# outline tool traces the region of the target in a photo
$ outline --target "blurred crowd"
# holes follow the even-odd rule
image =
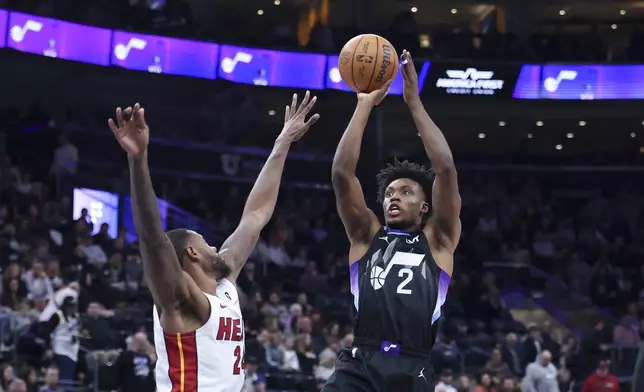
[[[642,224],[642,184],[614,174],[580,173],[575,174],[478,172],[461,171],[463,235],[436,348],[432,354],[438,391],[525,391],[550,379],[548,388],[535,391],[614,391],[631,371],[635,348],[644,336],[644,228]],[[124,228],[115,239],[108,234],[110,227],[86,208],[73,217],[70,187],[92,173],[83,173],[78,158],[87,155],[63,134],[49,152],[25,160],[22,150],[11,147],[17,139],[9,138],[0,166],[0,258],[3,278],[0,299],[0,352],[5,362],[1,381],[3,389],[18,391],[23,379],[26,390],[35,390],[40,383],[47,383],[49,390],[70,390],[83,385],[108,390],[153,391],[154,350],[149,336],[151,300],[143,281],[141,263],[136,243],[128,243]],[[316,391],[332,373],[339,349],[352,344],[346,238],[329,191],[283,190],[275,215],[239,279],[247,336],[247,392],[271,390]],[[234,229],[250,186],[218,184],[219,192],[209,192],[212,183],[160,176],[154,180],[165,200],[217,226],[216,244]],[[516,312],[511,293],[520,288],[527,298],[555,298],[547,311],[564,312],[561,290],[582,296],[599,316],[584,327],[563,322],[561,328],[552,328],[556,320],[527,319]],[[115,189],[111,179],[101,189],[127,193],[127,186]],[[538,270],[540,279],[520,272]],[[45,135],[20,136],[39,140]],[[516,281],[508,270],[519,271]]]
[[[217,12],[195,18],[196,12],[187,0],[120,0],[116,1],[38,0],[0,0],[0,6],[41,15],[76,21],[82,23],[136,31],[145,31],[158,34],[253,46],[305,50],[327,53],[338,53],[344,43],[362,31],[352,27],[316,24],[310,31],[310,36],[305,45],[297,41],[299,10],[285,5],[275,12],[259,17],[246,8],[217,8]],[[398,48],[406,48],[420,57],[452,59],[480,59],[526,61],[585,61],[594,62],[617,61],[640,61],[644,58],[640,49],[642,32],[638,27],[630,29],[630,40],[613,40],[609,24],[589,24],[583,27],[567,29],[561,26],[540,28],[532,34],[512,32],[502,33],[496,30],[496,23],[492,21],[482,21],[480,31],[472,31],[469,22],[462,25],[419,26],[412,12],[403,12],[391,18],[390,24],[370,29],[386,37]]]

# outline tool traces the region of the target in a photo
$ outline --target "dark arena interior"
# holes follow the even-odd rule
[[[356,105],[356,96],[340,79],[337,54],[348,39],[365,32],[385,36],[400,54],[405,48],[414,55],[422,103],[446,137],[454,156],[462,202],[460,243],[454,255],[454,269],[431,357],[436,392],[644,392],[635,369],[644,329],[644,5],[636,1],[312,0],[0,0],[0,288],[0,388],[4,391],[155,391],[151,295],[145,283],[131,204],[127,160],[106,124],[117,106],[145,105],[150,132],[149,162],[164,229],[189,228],[218,247],[236,227],[249,192],[282,127],[284,110],[294,94],[314,93],[320,120],[289,151],[276,210],[237,282],[245,325],[245,392],[320,391],[333,371],[340,351],[353,343],[347,237],[336,209],[331,172],[333,155]],[[365,131],[358,170],[368,206],[380,216],[375,174],[395,158],[430,163],[402,96],[403,82],[399,73],[383,103],[375,108]],[[53,315],[63,312],[70,296],[77,307],[80,346],[71,377],[63,377],[55,347],[57,329],[46,330]],[[559,389],[535,389],[525,370],[549,353]]]

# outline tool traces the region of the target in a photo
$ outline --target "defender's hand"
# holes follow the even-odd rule
[[[403,78],[403,98],[406,103],[410,103],[412,100],[419,99],[418,78],[417,72],[411,55],[407,50],[403,50],[403,56],[406,57],[407,62],[405,64],[401,61],[400,65]]]
[[[306,117],[313,107],[317,99],[317,97],[310,98],[310,92],[307,91],[303,100],[298,107],[297,102],[297,94],[294,94],[291,105],[286,107],[285,112],[285,121],[284,126],[278,138],[290,143],[294,142],[300,139],[308,130],[321,117],[317,113],[310,117],[308,121],[305,121]]]
[[[122,148],[127,152],[128,156],[138,156],[144,153],[147,149],[149,142],[149,130],[144,117],[144,109],[137,102],[133,107],[127,107],[124,112],[120,107],[116,109],[116,122],[110,118],[108,124]],[[131,117],[126,121],[123,116],[123,113]]]
[[[391,79],[379,89],[374,91],[370,93],[358,93],[358,100],[360,101],[367,102],[374,106],[379,105],[384,99],[387,95],[390,87],[393,82],[393,79]]]

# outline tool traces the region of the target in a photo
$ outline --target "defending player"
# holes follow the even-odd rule
[[[144,117],[144,110],[139,104],[125,110],[125,114],[132,117],[126,121],[120,108],[116,110],[117,125],[111,118],[109,124],[121,146],[128,153],[134,221],[139,236],[145,279],[154,299],[154,335],[157,357],[156,374],[157,392],[181,391],[236,392],[241,390],[244,380],[244,329],[235,282],[250,253],[256,245],[260,232],[270,219],[276,203],[282,173],[290,144],[300,138],[320,116],[316,114],[304,121],[316,100],[307,92],[302,103],[297,108],[297,95],[293,96],[292,105],[286,107],[285,124],[248,198],[238,227],[222,246],[219,253],[195,232],[185,229],[173,230],[164,234],[147,162],[149,130]]]
[[[434,170],[407,161],[390,164],[378,174],[379,200],[383,207],[386,226],[382,226],[374,213],[366,205],[360,183],[355,175],[363,134],[371,110],[383,100],[391,82],[382,89],[368,94],[358,94],[357,108],[340,142],[334,157],[332,175],[338,210],[350,241],[350,277],[356,315],[354,329],[354,346],[343,350],[337,362],[335,371],[322,391],[399,392],[432,391],[432,369],[429,357],[436,335],[436,321],[440,316],[453,268],[453,255],[461,233],[460,211],[461,205],[453,157],[444,136],[425,111],[418,94],[417,73],[408,52],[403,51],[408,61],[403,61],[404,96]]]

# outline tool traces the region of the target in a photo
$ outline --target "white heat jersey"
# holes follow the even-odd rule
[[[211,314],[207,322],[196,331],[185,333],[165,333],[161,327],[158,311],[155,306],[153,311],[155,350],[158,358],[155,371],[157,392],[240,392],[243,386],[245,375],[245,334],[236,286],[227,279],[222,279],[218,284],[215,296],[204,293],[210,302]]]

